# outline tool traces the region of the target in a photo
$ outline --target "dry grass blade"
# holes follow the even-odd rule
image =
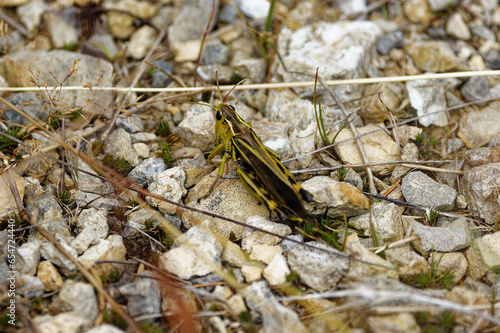
[[[500,70],[489,70],[485,71],[471,71],[447,73],[414,75],[402,76],[356,79],[334,80],[326,80],[325,84],[329,86],[344,85],[348,85],[371,84],[389,82],[404,82],[422,80],[426,80],[450,78],[461,78],[481,76],[500,76]],[[203,92],[201,90],[209,89],[216,92],[217,87],[207,87],[203,88],[197,87],[156,88],[144,87],[92,87],[92,90],[98,91],[135,92],[190,92],[195,94]],[[297,82],[274,83],[250,84],[238,86],[235,90],[279,89],[286,88],[302,88],[314,86],[314,81],[299,81]],[[0,91],[39,91],[39,87],[0,87]],[[66,86],[61,88],[62,91],[87,90],[90,87],[82,86]],[[234,85],[223,85],[219,87],[221,91],[226,91],[232,89]],[[481,100],[483,102],[499,99],[498,97]],[[53,89],[54,87],[48,86],[47,89]]]

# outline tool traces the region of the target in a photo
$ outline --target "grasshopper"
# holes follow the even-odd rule
[[[280,155],[262,143],[251,127],[250,123],[245,122],[236,112],[235,108],[223,100],[215,109],[215,118],[216,122],[215,129],[216,147],[208,156],[209,161],[224,149],[217,177],[210,189],[209,193],[214,189],[216,184],[223,175],[225,163],[228,159],[232,159],[239,177],[245,187],[256,199],[265,204],[272,214],[280,220],[304,221],[306,217],[306,212],[300,199],[308,202],[312,201],[312,195],[305,191],[280,161]]]

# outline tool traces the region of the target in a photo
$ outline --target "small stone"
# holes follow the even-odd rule
[[[379,162],[399,160],[400,158],[400,153],[399,148],[395,141],[388,134],[383,131],[379,131],[366,135],[360,138],[366,153],[369,162]],[[334,147],[334,148],[340,159],[345,163],[363,163],[363,159],[360,153],[356,140],[351,140],[340,144]],[[343,129],[337,136],[336,141],[339,142],[350,138],[354,136],[351,130],[347,129]],[[391,171],[391,167],[384,165],[382,166],[372,166],[372,171],[376,174],[384,174]],[[373,124],[368,125],[357,129],[359,135],[377,130],[379,127]],[[334,134],[329,135],[329,141],[333,140]]]
[[[140,143],[136,143],[132,145],[134,150],[139,158],[145,159],[149,158],[150,152],[149,146],[141,142]]]
[[[126,39],[130,37],[136,29],[134,23],[137,19],[137,17],[146,21],[154,17],[158,11],[158,4],[141,1],[131,0],[124,0],[112,5],[114,10],[107,11],[107,20],[110,31],[113,36],[120,39]],[[129,15],[126,13],[134,13],[134,16]]]
[[[427,1],[428,0],[411,0],[403,2],[403,7],[404,13],[406,17],[410,22],[420,24],[424,26],[428,26],[431,22],[432,15],[431,10]]]
[[[331,247],[325,245],[319,242],[308,242],[307,244],[320,249],[311,248],[301,245],[290,249],[287,255],[288,262],[291,270],[297,274],[300,278],[301,282],[316,290],[323,292],[329,290],[335,286],[345,274],[349,267],[349,259],[334,254],[338,251]],[[321,249],[326,250],[333,253],[319,250]]]
[[[172,45],[173,50],[174,48],[175,56],[174,61],[179,63],[186,62],[193,62],[197,61],[197,56],[201,47],[201,40],[195,39],[197,40],[179,41]]]
[[[218,39],[212,39],[207,41],[201,58],[201,65],[214,64],[227,64],[229,59],[229,47],[224,44]]]
[[[78,42],[80,36],[80,32],[75,23],[76,22],[77,8],[70,6],[72,7],[67,7],[59,11],[48,11],[47,25],[53,46],[56,48],[63,48],[76,45]]]
[[[292,310],[278,302],[269,287],[265,281],[257,281],[242,289],[241,294],[244,298],[248,307],[253,311],[258,312],[262,318],[262,330],[265,332],[285,332],[306,333],[308,331],[304,325],[300,320],[298,314]]]
[[[224,23],[233,23],[234,20],[238,17],[238,13],[235,8],[234,9],[231,5],[225,4],[224,3],[221,7],[219,14],[219,20]]]
[[[227,302],[229,306],[233,312],[234,313],[238,315],[244,312],[248,311],[243,298],[241,295],[234,295],[228,299]]]
[[[464,115],[461,121],[461,125],[457,135],[465,144],[469,149],[482,147],[492,140],[495,137],[500,134],[500,122],[492,122],[491,119],[499,119],[500,115],[500,102],[494,101],[476,111],[471,112]]]
[[[344,253],[359,260],[350,260],[349,270],[343,280],[344,282],[353,281],[355,282],[364,281],[368,282],[373,279],[392,279],[397,280],[398,276],[392,264],[371,251],[361,243],[357,234],[352,234],[347,237],[345,247],[345,251]],[[370,265],[369,263],[373,264],[375,265]]]
[[[432,254],[428,259],[429,264],[432,266],[437,267],[436,269],[437,276],[442,275],[445,271],[452,272],[454,277],[453,280],[456,284],[461,281],[466,272],[468,267],[468,263],[466,258],[464,254],[460,252],[452,252],[450,253],[435,253],[433,258]]]
[[[457,151],[465,146],[464,142],[460,139],[458,138],[447,139],[447,153],[450,154]]]
[[[196,276],[203,276],[213,272],[217,268],[221,268],[221,262],[222,246],[207,228],[207,223],[190,228],[184,235],[177,238],[172,249],[160,256],[160,266],[165,269],[175,274],[182,279],[190,279]]]
[[[108,194],[114,191],[114,187],[109,182],[105,181],[103,182],[100,178],[94,177],[88,174],[89,173],[95,174],[95,172],[90,165],[86,163],[81,159],[72,154],[69,154],[69,160],[73,162],[71,163],[83,171],[77,170],[73,176],[75,181],[78,185],[78,191],[91,192],[95,195],[102,194]],[[72,198],[74,198],[78,206],[80,201],[76,199],[72,192]]]
[[[36,298],[41,297],[44,293],[44,286],[41,280],[37,277],[32,276],[24,274],[19,274],[21,275],[16,276],[17,281],[17,288],[16,292],[17,292],[27,298]]]
[[[474,239],[470,248],[466,251],[466,255],[469,265],[467,275],[475,280],[479,280],[485,276],[488,271],[494,271],[500,269],[500,232],[497,232],[485,235],[479,238]]]
[[[276,254],[272,260],[264,270],[263,273],[264,278],[269,282],[271,286],[283,284],[287,281],[287,277],[291,272],[289,267],[285,258],[282,254]]]
[[[481,148],[477,148],[466,151],[466,160],[470,165],[474,167],[486,164],[495,163],[500,162],[500,147],[483,147]]]
[[[393,264],[397,271],[400,278],[404,281],[410,283],[415,282],[419,274],[424,273],[430,273],[431,267],[425,258],[421,256],[414,251],[407,248],[393,248],[385,251],[386,256],[387,260]]]
[[[35,86],[32,80],[33,73],[38,73],[34,79],[38,80],[40,86],[59,86],[64,79],[64,86],[91,86],[111,84],[111,78],[113,74],[113,65],[108,61],[76,52],[71,52],[64,50],[34,50],[9,53],[2,58],[10,63],[5,78],[11,86],[17,86],[26,87]],[[109,116],[107,112],[112,110],[107,107],[112,104],[112,92],[108,91],[87,90],[63,91],[57,94],[57,98],[63,98],[63,104],[71,108],[84,107],[86,117],[103,114]],[[46,112],[42,118],[44,119],[48,116],[49,108],[49,103],[42,104],[42,100],[36,97],[39,94],[46,95],[44,91],[31,94],[35,98],[30,99],[39,104],[29,107],[39,113],[42,109]],[[65,79],[77,59],[78,61],[78,71],[73,72],[71,76]],[[49,96],[44,96],[45,101],[49,101]],[[21,109],[26,110],[25,105],[20,105]]]
[[[156,195],[174,202],[181,202],[181,198],[188,192],[184,187],[185,178],[186,176],[184,171],[179,167],[174,168],[168,169],[160,173],[155,173],[152,178],[151,183],[148,187],[149,193]],[[146,201],[153,207],[157,207],[164,214],[174,214],[178,206],[150,197],[146,197]]]
[[[22,264],[17,267],[19,272],[30,275],[35,275],[37,271],[37,267],[39,263],[40,259],[40,245],[39,240],[35,239],[26,243],[17,248],[17,252],[23,260],[18,259]]]
[[[128,225],[132,225],[141,230],[146,228],[146,223],[150,223],[153,229],[157,227],[162,224],[162,221],[158,219],[158,217],[153,213],[152,209],[150,209],[146,208],[142,208],[132,212],[127,216]],[[124,236],[128,237],[129,236],[134,235],[138,231],[128,230],[131,228],[125,228],[124,232]]]
[[[313,197],[313,201],[309,203],[304,203],[304,207],[309,214],[318,215],[326,214],[331,217],[340,217],[346,214],[346,216],[356,216],[367,212],[369,205],[368,198],[361,193],[357,188],[349,184],[342,182],[337,182],[330,178],[325,176],[317,176],[302,183],[302,188],[310,193]]]
[[[456,199],[455,204],[458,210],[463,210],[467,209],[468,205],[468,203],[464,195],[462,194],[458,194]]]
[[[456,190],[446,185],[437,182],[420,171],[412,172],[405,177],[402,182],[402,192],[407,202],[415,205],[437,209],[437,211],[451,211],[454,207],[454,202],[457,194]]]
[[[165,87],[169,85],[172,80],[169,76],[164,73],[171,75],[173,74],[173,64],[170,62],[165,61],[161,60],[158,60],[153,63],[158,68],[153,68],[153,72],[151,86],[154,87]]]
[[[282,251],[280,246],[276,245],[273,246],[264,244],[257,244],[252,247],[252,251],[250,255],[250,259],[257,260],[264,262],[265,264],[269,264],[273,259],[276,255],[281,254]]]
[[[44,239],[40,242],[41,244],[40,253],[43,258],[49,260],[53,264],[57,266],[61,269],[62,273],[66,275],[71,275],[76,269],[76,267],[71,260],[61,253],[53,244],[48,241]],[[61,239],[59,234],[56,234],[56,239],[60,244],[72,257],[76,259],[78,255],[75,249],[69,246],[64,239]]]
[[[423,129],[415,126],[402,125],[402,126],[395,127],[393,130],[393,136],[396,141],[402,146],[414,141],[417,137],[419,135],[422,133]]]
[[[401,30],[398,30],[391,32],[381,37],[377,40],[377,50],[379,54],[383,55],[387,55],[394,48],[400,48],[403,46],[404,40],[403,32]]]
[[[92,208],[82,210],[78,216],[76,225],[77,227],[77,231],[81,231],[85,228],[89,227],[93,228],[101,239],[105,239],[108,235],[109,228],[107,220],[107,211],[103,209],[97,209],[92,207]]]
[[[232,242],[227,242],[224,246],[224,251],[222,257],[222,261],[229,264],[230,266],[237,267],[241,267],[244,265],[249,263],[248,254],[241,249],[238,245]]]
[[[144,123],[141,118],[137,115],[130,115],[132,116],[123,117],[119,117],[117,120],[117,127],[123,128],[124,129],[129,133],[133,133],[140,132],[144,130]]]
[[[97,270],[98,274],[105,276],[109,276],[110,272],[117,269],[112,264],[106,263],[97,265],[96,262],[105,260],[124,261],[127,250],[124,245],[122,237],[118,235],[110,235],[105,239],[101,239],[97,244],[92,246],[81,255],[78,259],[85,267],[92,267]]]
[[[500,55],[499,51],[492,49],[481,55],[486,65],[489,69],[494,69],[492,70],[500,69]]]
[[[454,69],[461,69],[462,67],[458,59],[453,51],[447,43],[443,41],[417,41],[408,45],[407,48],[408,53],[411,57],[418,68],[423,71],[428,72],[437,72],[437,73],[450,71]]]
[[[53,301],[53,305],[61,312],[68,311],[73,311],[93,321],[97,318],[98,311],[97,306],[97,298],[93,287],[90,283],[77,282],[70,280],[66,280],[58,294]]]
[[[138,165],[140,161],[132,146],[130,134],[123,129],[122,128],[118,128],[107,137],[106,141],[106,145],[104,150],[106,154],[110,154],[117,158],[123,158],[127,161],[134,167]]]
[[[61,276],[55,267],[50,261],[46,260],[41,262],[38,267],[37,277],[41,280],[45,287],[45,292],[50,292],[58,290],[63,286],[63,280]]]
[[[198,148],[204,151],[208,151],[214,148],[214,136],[215,120],[212,108],[205,105],[193,105],[188,110],[179,126],[179,130],[183,138],[187,142],[189,142],[191,147]]]
[[[16,13],[21,21],[28,31],[34,32],[39,25],[42,19],[43,15],[49,8],[48,4],[41,0],[34,1],[23,1],[26,3],[23,5],[21,5],[16,8]],[[4,0],[3,5],[6,5]]]
[[[496,189],[500,187],[500,163],[492,163],[472,168],[466,172],[463,178],[465,189],[464,194],[468,203],[471,216],[484,219],[487,224],[491,225],[495,225],[499,218],[499,194]]]
[[[455,252],[469,247],[472,237],[469,230],[469,225],[465,219],[466,218],[460,218],[442,228],[425,226],[415,221],[413,221],[411,225],[414,233],[420,239],[413,244],[415,249],[423,255],[428,255],[431,251],[446,252]]]
[[[68,190],[72,190],[76,189],[77,186],[74,180],[70,177],[68,173],[64,172],[62,168],[56,168],[49,176],[48,174],[47,180],[52,184],[56,185],[60,184],[62,178],[64,177],[64,184],[66,189]],[[34,196],[40,195],[44,194],[44,191],[39,187],[40,190],[35,190],[36,192],[34,193],[30,193],[31,197],[28,197],[28,198],[24,200],[29,204]],[[39,182],[37,186],[40,186]]]
[[[348,78],[365,77],[370,63],[370,54],[375,47],[377,38],[382,35],[382,31],[375,23],[367,21],[356,21],[350,22],[346,21],[333,23],[316,20],[311,24],[307,24],[300,28],[293,31],[287,28],[283,28],[280,33],[280,41],[277,46],[288,72],[280,65],[276,72],[283,77],[283,82],[307,81],[311,77],[298,74],[292,71],[299,71],[314,73],[318,66],[320,75],[326,80],[333,79],[342,76]],[[351,86],[347,87],[337,86],[336,91],[342,101],[360,97],[363,92],[364,88]],[[314,88],[295,89],[299,94],[306,93],[312,97]],[[323,105],[330,104],[331,99],[327,93],[321,97]],[[299,120],[301,118],[290,118]]]
[[[44,105],[42,101],[38,98],[36,93],[32,92],[22,92],[13,94],[7,97],[7,101],[15,106],[23,109],[26,113],[31,115],[37,118],[46,119],[48,116],[49,111],[47,106]],[[5,111],[2,115],[2,119],[6,120],[13,123],[22,125],[26,125],[30,122],[20,115],[11,108],[6,106]],[[6,75],[5,79],[8,83],[10,81],[9,77]],[[2,102],[2,106],[4,109],[4,105]]]
[[[398,112],[401,100],[393,89],[393,86],[386,84],[376,84],[368,86],[368,87],[365,93],[367,96],[360,111],[360,116],[362,117],[366,124],[371,123],[382,123],[387,120],[404,118],[405,114],[402,112]]]
[[[245,278],[245,281],[248,283],[259,280],[261,279],[263,271],[263,268],[258,266],[246,265],[242,265],[241,270],[242,273]]]
[[[186,178],[184,184],[184,188],[190,188],[197,184],[206,174],[206,169],[201,165],[194,159],[178,159],[174,165],[182,168],[186,174]],[[202,158],[202,156],[198,156],[196,157]]]
[[[396,314],[378,315],[372,315],[365,319],[371,332],[378,332],[420,332],[421,329],[412,313],[394,313]]]
[[[140,133],[135,133],[131,134],[132,143],[144,142],[148,142],[155,141],[157,138],[156,134],[144,132],[138,132]]]
[[[482,77],[470,77],[462,87],[460,91],[462,95],[466,101],[473,101],[485,99],[491,96],[490,90],[486,78]]]
[[[259,138],[264,145],[269,148],[273,150],[281,156],[289,156],[294,153],[291,147],[291,143],[287,133],[289,128],[288,124],[281,122],[276,122],[262,121],[258,120],[256,121],[252,121],[252,127]],[[251,120],[255,114],[251,115],[243,119]],[[249,113],[253,113],[251,110],[248,114]],[[243,115],[239,112],[240,116]]]
[[[267,71],[267,64],[265,60],[261,58],[241,58],[232,62],[233,72],[240,77],[244,78],[248,78],[250,83],[260,82],[264,81]]]
[[[197,0],[190,1],[184,2],[183,1],[181,9],[177,14],[170,25],[168,31],[168,35],[174,45],[179,41],[187,41],[197,39],[201,39],[205,31],[211,15],[213,5],[211,1]],[[214,5],[215,6],[214,19],[218,16],[219,1],[216,1]],[[214,27],[216,20],[212,20],[212,22],[209,31]]]
[[[377,202],[371,205],[371,213],[368,213],[349,219],[349,223],[355,226],[364,232],[365,235],[371,235],[372,228],[375,230],[377,238],[381,246],[384,244],[396,241],[402,239],[404,235],[404,232],[402,220],[402,212],[395,204],[386,202]]]
[[[452,13],[448,19],[446,26],[446,30],[448,34],[462,40],[469,40],[471,37],[471,33],[469,29],[463,19],[461,14],[458,12],[454,12],[456,13]]]
[[[425,116],[418,119],[420,124],[426,127],[430,125],[445,126],[449,123],[445,112],[437,112],[446,109],[445,86],[444,82],[439,80],[418,80],[416,81],[411,81],[406,83],[409,97],[412,107],[416,109],[418,116]]]
[[[161,158],[150,158],[145,160],[136,167],[129,173],[127,177],[139,185],[144,186],[148,184],[151,180],[154,174],[163,172],[166,168],[165,161]]]
[[[212,294],[216,297],[220,299],[224,299],[226,300],[233,295],[233,293],[229,287],[225,286],[222,286],[218,285],[220,286],[215,286],[214,291],[213,289]]]
[[[239,221],[246,221],[250,216],[257,215],[264,217],[269,217],[269,212],[266,206],[259,203],[248,191],[239,179],[222,179],[208,197],[204,199],[215,179],[214,177],[219,170],[215,170],[211,175],[206,176],[191,189],[185,200],[185,205],[202,210],[207,210],[218,215],[226,216]],[[182,217],[183,225],[188,228],[199,223],[199,221],[210,220],[212,230],[226,238],[231,238],[237,240],[241,239],[245,227],[223,220],[210,217],[197,213],[189,212],[185,212]],[[236,174],[233,163],[229,161],[226,165],[225,174],[233,175]]]
[[[491,293],[484,292],[483,290],[472,290],[464,285],[459,285],[454,287],[453,287],[451,291],[447,293],[445,299],[452,302],[460,304],[464,307],[486,307],[491,304]],[[484,330],[488,324],[484,322],[478,324],[477,319],[469,315],[457,313],[455,319],[457,323],[464,326],[469,329],[473,326],[477,325],[478,331],[479,330]]]
[[[147,271],[140,274],[140,278],[135,282],[123,285],[118,288],[119,293],[126,298],[128,303],[128,310],[131,316],[134,317],[146,315],[152,315],[161,312],[161,294],[158,282],[152,273]]]
[[[471,70],[478,71],[487,70],[487,67],[484,60],[482,56],[478,54],[473,54],[470,58],[468,62],[468,66],[469,66]]]
[[[259,19],[267,17],[269,12],[270,4],[267,0],[254,0],[250,2],[242,0],[235,0],[234,3],[241,11],[244,15],[250,19]]]
[[[117,45],[113,37],[109,33],[105,31],[101,31],[97,28],[95,32],[91,36],[82,46],[82,53],[88,54],[110,60],[110,62],[113,58],[116,60],[120,53],[120,50]]]
[[[71,196],[75,201],[78,207],[86,207],[84,208],[93,207],[98,209],[101,208],[111,212],[114,208],[118,207],[122,207],[122,203],[117,200],[118,199],[104,197],[101,195],[88,192],[80,191],[71,191]]]
[[[199,165],[204,166],[206,165],[206,161],[203,152],[198,148],[188,147],[184,147],[174,151],[173,156],[175,158],[178,160],[189,159],[191,159],[198,163]]]
[[[278,244],[281,240],[281,238],[265,233],[260,232],[259,230],[263,230],[285,237],[291,234],[292,231],[290,227],[284,224],[272,222],[258,215],[251,216],[247,219],[246,224],[254,228],[247,228],[243,231],[241,245],[242,249],[252,254],[254,246],[262,244],[272,246]]]
[[[474,35],[485,40],[496,42],[496,37],[494,32],[485,26],[481,24],[478,25],[473,25],[471,26],[471,30],[473,34]]]
[[[71,247],[76,250],[78,254],[81,254],[87,250],[90,246],[98,243],[101,238],[94,227],[89,226],[82,229],[76,237],[70,244]]]
[[[296,234],[294,235],[290,235],[286,238],[288,239],[283,239],[279,244],[282,248],[282,252],[284,255],[289,252],[290,249],[294,247],[299,246],[304,242],[304,237],[300,234]]]
[[[357,172],[350,168],[348,168],[347,171],[344,176],[342,181],[351,185],[355,187],[360,191],[362,191],[364,185],[363,180],[359,174]],[[336,181],[341,181],[338,176],[338,172],[332,172],[330,175],[331,178]]]
[[[225,333],[227,332],[226,325],[219,316],[210,316],[208,320],[208,322],[214,330],[216,332]]]
[[[230,84],[233,76],[233,70],[229,66],[218,64],[210,64],[208,65],[202,65],[197,68],[197,73],[203,80],[214,83],[219,82],[219,84]]]
[[[75,333],[85,332],[92,327],[93,321],[85,317],[81,313],[71,312],[64,312],[53,316],[39,316],[34,318],[34,324],[36,328],[38,333],[52,333],[56,332]]]
[[[144,58],[154,43],[156,36],[156,30],[152,27],[148,25],[144,25],[132,33],[128,44],[127,51],[128,55],[133,58],[139,60]]]

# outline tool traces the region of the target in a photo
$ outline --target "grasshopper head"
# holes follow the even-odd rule
[[[236,113],[234,107],[228,104],[224,103],[220,103],[215,109],[216,110],[215,117],[217,123],[221,123],[229,121],[233,121],[235,118]]]

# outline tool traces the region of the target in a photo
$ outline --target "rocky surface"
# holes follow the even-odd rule
[[[496,1],[426,0],[390,1],[273,1],[214,1],[204,0],[172,1],[103,0],[90,1],[7,0],[0,10],[0,95],[15,107],[0,102],[0,289],[14,291],[0,300],[0,316],[16,320],[0,322],[0,332],[134,332],[97,289],[98,282],[143,331],[285,332],[494,332],[500,325],[500,230],[500,113],[500,76],[432,79],[428,74],[500,69],[500,7]],[[257,171],[241,160],[241,150],[228,151],[224,170],[219,168],[222,154],[207,157],[221,142],[214,137],[220,96],[235,108],[242,119],[250,124],[263,143],[278,154],[313,200],[304,203],[306,221],[277,220],[237,176],[237,167],[252,177]],[[316,68],[320,79],[327,80],[419,75],[419,80],[330,86],[347,108],[346,115],[319,79],[316,87],[294,85],[314,80]],[[185,88],[236,84],[243,78],[241,87],[253,83],[286,83],[280,88],[242,90],[228,94],[186,92]],[[127,87],[183,88],[175,92],[127,91]],[[233,127],[217,127],[221,140],[231,139]],[[49,240],[28,224],[27,216],[56,240]],[[72,148],[50,138],[45,129],[66,141]],[[271,180],[258,186],[266,189],[277,184]],[[290,196],[293,188],[283,187],[282,196]],[[20,198],[16,201],[10,189],[16,187]],[[16,136],[24,145],[1,134]],[[214,185],[219,169],[224,176]],[[122,88],[114,92],[97,87]]]

